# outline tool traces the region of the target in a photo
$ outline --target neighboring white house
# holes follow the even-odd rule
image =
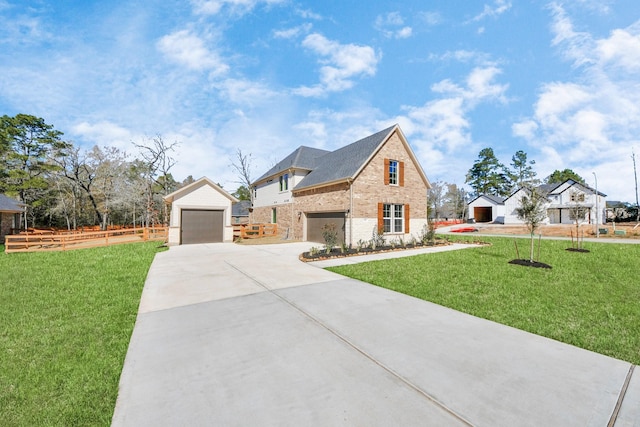
[[[170,245],[221,242],[233,242],[232,204],[239,201],[209,179],[204,177],[164,197],[166,203],[171,204],[171,210],[168,243]]]
[[[547,224],[571,224],[575,222],[575,212],[582,212],[584,216],[579,219],[583,223],[595,224],[597,219],[599,224],[604,224],[606,220],[606,195],[588,186],[569,179],[562,183],[547,184],[539,186],[536,189],[546,196],[548,200],[546,207],[547,217],[543,222]],[[526,189],[520,188],[511,195],[504,201],[505,213],[504,224],[523,224],[522,220],[517,217],[516,210],[520,205],[522,196],[528,194]]]
[[[501,197],[492,195],[481,195],[471,201],[468,205],[469,219],[472,219],[476,222],[485,222],[504,223],[505,211],[505,199]]]

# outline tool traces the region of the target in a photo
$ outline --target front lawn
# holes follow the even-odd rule
[[[117,394],[119,378],[136,316],[142,289],[149,267],[158,249],[158,242],[147,242],[65,252],[4,254],[4,247],[0,246],[0,417],[3,426],[99,425],[106,426],[110,425]]]
[[[513,238],[475,237],[491,243],[491,246],[329,268],[334,272],[433,302],[438,304],[633,363],[640,364],[640,284],[637,277],[640,267],[640,244],[584,243],[589,253],[572,252],[564,250],[572,244],[566,241],[542,240],[541,261],[551,265],[552,269],[533,268],[509,264],[516,256]],[[517,239],[521,258],[528,255],[528,240]]]

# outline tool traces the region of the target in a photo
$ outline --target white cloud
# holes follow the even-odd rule
[[[370,76],[375,75],[377,66],[380,56],[371,47],[352,44],[343,44],[330,40],[318,33],[307,35],[302,45],[320,56],[319,62],[323,64],[320,69],[320,84],[310,87],[305,86],[295,89],[294,93],[303,96],[321,96],[329,92],[337,92],[351,88],[354,84],[353,79],[359,76]]]
[[[442,54],[430,54],[428,59],[435,62],[450,61],[456,61],[464,63],[473,62],[482,65],[492,65],[496,63],[490,60],[489,54],[477,51],[473,51],[461,49],[462,50],[448,51]]]
[[[255,8],[259,4],[271,5],[278,4],[285,2],[287,0],[191,0],[195,13],[201,15],[215,15],[221,12],[224,7],[227,7],[231,13],[238,14],[244,14],[249,12]]]
[[[471,125],[467,115],[481,102],[490,102],[495,101],[506,102],[505,94],[509,86],[495,83],[495,79],[502,71],[494,66],[474,68],[465,79],[465,85],[456,84],[449,79],[444,80],[432,85],[431,90],[435,93],[443,95],[440,99],[428,102],[423,107],[404,107],[408,111],[407,118],[414,124],[409,126],[411,133],[419,134],[424,140],[429,141],[441,150],[450,153],[462,148],[471,144],[472,140],[470,132]]]
[[[376,29],[382,33],[385,37],[389,38],[402,39],[411,37],[413,31],[411,27],[404,25],[404,20],[399,12],[391,12],[384,15],[378,15],[374,25]]]
[[[301,25],[287,29],[279,30],[274,30],[273,34],[275,38],[288,39],[295,38],[302,34],[306,34],[310,32],[313,26],[309,22]]]
[[[419,18],[428,25],[430,26],[434,26],[439,24],[442,22],[442,18],[439,12],[420,12],[418,15]]]
[[[489,66],[485,67],[475,67],[469,74],[466,79],[466,87],[453,83],[449,78],[434,84],[431,88],[433,92],[451,95],[464,98],[465,102],[474,106],[476,102],[488,99],[493,99],[502,102],[506,102],[505,93],[509,86],[505,84],[498,84],[494,83],[494,78],[502,72],[497,66]]]
[[[177,63],[185,66],[193,70],[210,70],[215,75],[222,74],[228,71],[229,67],[220,57],[216,52],[207,49],[203,40],[199,37],[193,34],[188,30],[181,30],[165,36],[160,39],[157,44],[157,48],[168,58]]]
[[[264,102],[274,98],[278,94],[270,88],[258,82],[242,79],[233,79],[231,78],[222,80],[214,84],[214,87],[221,91],[222,97],[230,102],[249,106],[262,105]]]
[[[597,41],[596,43],[598,56],[602,66],[610,65],[621,68],[627,72],[636,72],[640,71],[640,27],[636,25],[625,30],[619,29],[613,31],[609,38]]]
[[[311,10],[305,9],[298,9],[300,8],[296,9],[296,14],[305,19],[321,20],[323,19],[322,15],[316,13]]]
[[[512,5],[510,1],[502,0],[495,0],[492,5],[485,4],[482,12],[472,18],[472,21],[479,21],[485,18],[490,17],[496,17],[506,12],[510,9]]]
[[[140,134],[135,134],[128,129],[109,121],[102,121],[91,123],[84,121],[71,127],[71,135],[76,136],[83,140],[92,142],[92,145],[96,145],[100,147],[116,147],[122,151],[129,152],[132,150],[132,141],[136,141],[142,138]]]
[[[623,162],[622,158],[629,159],[632,145],[637,143],[640,132],[640,88],[637,84],[637,73],[640,69],[640,21],[627,28],[613,30],[608,37],[598,39],[589,33],[575,31],[573,23],[562,6],[556,3],[551,5],[553,44],[578,71],[574,81],[544,83],[541,87],[532,116],[512,125],[514,135],[524,138],[533,146],[542,147],[543,159],[537,164],[550,172],[556,169],[570,168],[584,174],[596,169],[603,182],[612,186],[607,190],[620,199],[629,198],[632,175],[631,161]]]
[[[429,141],[441,150],[448,152],[454,151],[462,146],[470,143],[471,139],[469,132],[470,124],[468,120],[465,116],[466,112],[463,97],[453,97],[431,101],[421,107],[412,107],[408,108],[407,116],[415,125],[416,133],[420,133],[425,140]]]

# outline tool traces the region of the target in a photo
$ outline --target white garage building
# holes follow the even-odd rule
[[[504,223],[505,217],[505,199],[501,197],[492,195],[481,195],[470,201],[468,205],[469,218],[475,220],[475,222],[483,223],[487,222]]]
[[[208,178],[204,177],[164,197],[166,203],[171,204],[168,244],[173,245],[221,242],[233,242],[232,204],[239,201]]]

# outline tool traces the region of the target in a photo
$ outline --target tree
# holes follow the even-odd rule
[[[154,191],[154,186],[158,188],[163,196],[167,195],[177,187],[177,184],[173,178],[169,179],[169,171],[177,162],[168,154],[172,151],[180,144],[176,141],[168,145],[163,139],[160,134],[143,144],[134,144],[140,151],[143,161],[146,166],[145,176],[148,182],[147,193],[147,224],[153,215],[155,202],[153,196],[159,192]],[[168,208],[166,204],[160,201],[162,207],[163,217],[163,224],[168,224]]]
[[[476,195],[487,194],[499,196],[505,196],[509,194],[510,187],[508,177],[504,165],[499,162],[494,153],[492,148],[485,148],[480,151],[478,159],[467,173],[465,183],[469,184],[474,190]]]
[[[527,154],[523,151],[519,149],[512,158],[512,163],[509,165],[513,168],[509,172],[509,177],[512,183],[512,192],[515,188],[519,188],[526,185],[531,186],[539,184],[539,181],[536,177],[537,174],[533,168],[535,164],[535,160],[528,161]]]
[[[253,191],[251,191],[252,177],[251,179],[252,157],[251,153],[245,155],[239,147],[236,151],[236,158],[234,162],[232,162],[232,167],[238,172],[239,180],[234,182],[236,182],[250,190],[249,195],[252,203],[253,201]]]
[[[540,191],[533,187],[525,190],[526,194],[521,197],[519,205],[515,210],[518,218],[525,223],[530,233],[531,242],[530,245],[530,257],[529,261],[533,264],[534,248],[534,234],[536,230],[546,217],[545,205],[548,200]]]
[[[466,207],[465,192],[463,188],[459,188],[456,184],[452,184],[446,183],[447,191],[444,197],[444,208],[445,216],[459,219],[464,218]]]
[[[556,170],[544,180],[546,184],[550,184],[557,183],[557,184],[562,183],[569,179],[570,179],[582,184],[585,184],[585,180],[571,169],[565,169],[561,171],[560,170]]]
[[[0,117],[0,153],[4,153],[2,157],[3,163],[3,190],[17,195],[21,201],[27,205],[27,211],[25,215],[25,225],[27,212],[32,214],[32,224],[35,220],[33,209],[37,207],[40,198],[44,196],[48,188],[47,176],[56,170],[58,166],[50,160],[54,153],[62,154],[70,144],[61,140],[62,132],[56,130],[42,119],[31,115],[19,114],[14,117],[4,116]]]
[[[432,183],[432,187],[428,190],[428,203],[430,207],[431,218],[437,219],[442,217],[443,211],[445,188],[445,183],[441,181],[437,181]]]
[[[231,194],[239,200],[244,201],[248,201],[251,199],[251,195],[249,190],[246,186],[242,185],[237,188],[237,190]]]
[[[580,250],[579,228],[581,223],[585,221],[587,213],[590,211],[590,208],[586,207],[584,203],[585,199],[585,194],[575,189],[570,192],[569,216],[574,222],[576,229],[576,248]]]

